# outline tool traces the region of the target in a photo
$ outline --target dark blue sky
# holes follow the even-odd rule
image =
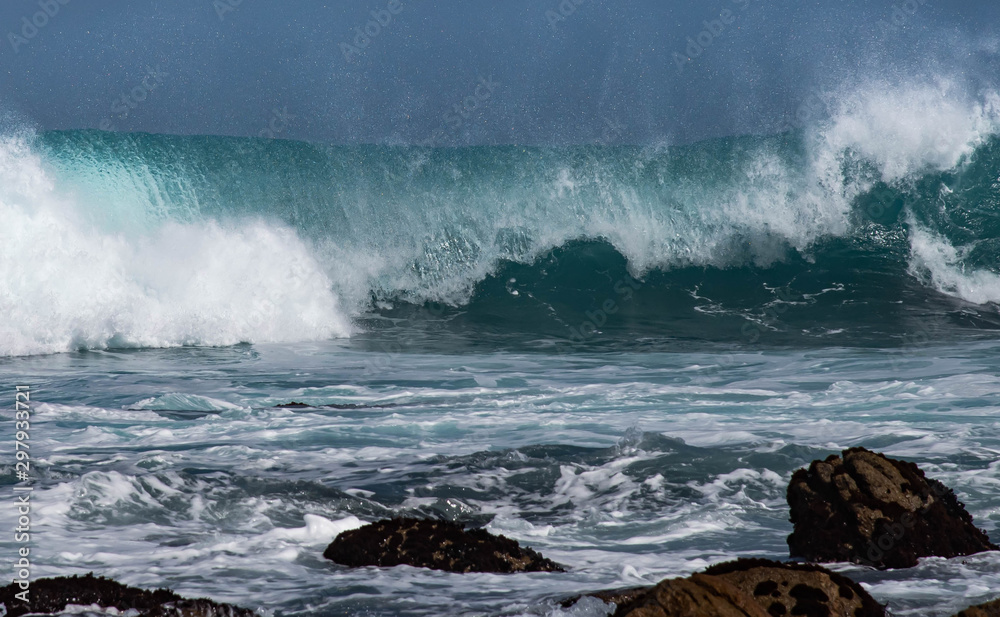
[[[774,130],[814,92],[873,77],[907,81],[938,74],[987,83],[1000,74],[997,37],[1000,3],[973,0],[881,1],[723,0],[694,3],[673,0],[351,0],[336,2],[295,0],[5,0],[0,7],[3,41],[0,58],[0,110],[38,128],[95,128],[188,134],[259,135],[332,142],[427,143],[449,144],[686,141],[714,135]],[[355,40],[358,27],[374,35]],[[369,24],[373,11],[386,25]]]

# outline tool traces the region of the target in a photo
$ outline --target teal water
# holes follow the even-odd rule
[[[783,492],[794,469],[856,444],[912,461],[953,488],[995,542],[1000,534],[998,367],[1000,113],[991,101],[966,101],[932,90],[856,94],[821,123],[782,135],[732,137],[687,145],[441,148],[323,145],[273,140],[65,131],[0,137],[0,383],[33,387],[32,457],[36,464],[35,575],[97,572],[129,583],[233,602],[276,615],[562,615],[556,600],[579,591],[651,583],[739,556],[785,558],[790,525]],[[323,561],[322,550],[339,531],[391,514],[439,515],[509,535],[568,566],[568,573],[518,576],[456,575],[407,568],[347,570]],[[898,615],[944,616],[1000,593],[999,556],[984,554],[888,573],[841,565]],[[590,604],[568,614],[602,615],[605,607]]]
[[[846,447],[861,445],[915,462],[957,491],[980,526],[995,538],[1000,532],[1000,420],[1000,356],[996,342],[889,349],[849,349],[551,354],[477,351],[380,353],[354,342],[71,353],[0,361],[3,383],[33,383],[33,454],[37,463],[34,553],[38,576],[95,571],[137,586],[161,586],[288,615],[562,615],[557,599],[585,590],[650,583],[740,556],[787,558],[788,512],[783,493],[793,470]],[[455,575],[410,568],[349,570],[322,560],[322,549],[343,528],[397,513],[447,517],[511,536],[569,567],[567,574]],[[945,616],[1000,591],[1000,555],[990,553],[964,558],[927,560],[912,570],[884,572],[839,565],[899,615]],[[291,400],[318,406],[304,409],[274,408]],[[595,606],[565,614],[602,615]]]
[[[17,232],[4,261],[11,332],[0,338],[0,353],[16,355],[83,349],[320,340],[401,325],[407,336],[437,327],[467,341],[470,332],[491,334],[502,348],[600,341],[624,349],[640,344],[665,349],[697,342],[804,346],[895,346],[926,339],[962,339],[998,328],[995,300],[1000,300],[996,177],[1000,176],[1000,139],[988,133],[936,154],[880,152],[865,141],[834,147],[836,129],[724,139],[671,148],[586,147],[558,148],[485,147],[449,149],[377,146],[328,146],[271,140],[102,133],[91,131],[54,132],[6,141],[4,214]],[[34,263],[43,265],[33,277],[23,275]]]

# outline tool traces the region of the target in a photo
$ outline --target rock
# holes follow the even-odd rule
[[[860,585],[845,577],[815,565],[784,563],[760,559],[743,559],[717,565],[687,579],[671,579],[663,581],[655,587],[600,592],[589,595],[618,605],[613,617],[653,617],[720,616],[739,615],[745,617],[762,615],[772,617],[803,615],[809,617],[885,617],[885,610]]]
[[[325,408],[345,410],[372,409],[379,409],[399,406],[396,404],[386,404],[370,405],[350,403],[337,404],[339,403],[320,405],[314,405],[293,401],[292,402],[275,405],[274,408],[285,409],[306,409]]]
[[[785,615],[875,617],[886,617],[885,608],[880,605],[857,583],[848,578],[818,566],[806,564],[783,563],[759,559],[742,559],[710,567],[704,573],[724,580],[753,597],[770,615],[777,616]]]
[[[750,596],[719,577],[696,574],[688,578],[667,579],[632,601],[619,606],[613,617],[770,617],[767,611]]]
[[[525,572],[563,572],[562,567],[528,548],[521,548],[517,542],[503,536],[495,536],[481,529],[466,530],[459,524],[443,521],[406,518],[396,518],[389,520],[383,520],[339,534],[324,552],[324,557],[339,564],[353,567],[372,566],[388,567],[407,565],[456,572],[487,572],[502,573]]]
[[[800,469],[793,475],[787,494],[794,531],[788,538],[791,556],[819,562],[848,561],[884,568],[902,568],[916,566],[919,558],[929,556],[952,557],[998,549],[981,530],[975,527],[971,516],[951,490],[936,480],[928,479],[915,464],[889,458],[862,448],[851,448],[843,452],[841,457],[833,455],[822,461],[814,461],[808,469]]]
[[[15,583],[0,589],[0,601],[6,609],[6,617],[18,617],[27,613],[45,615],[62,613],[67,605],[98,606],[106,609],[113,607],[122,612],[132,609],[138,610],[138,617],[257,617],[256,612],[230,605],[216,603],[206,599],[186,599],[168,590],[149,591],[125,586],[112,580],[87,574],[81,577],[76,576],[39,579],[31,582],[28,596],[30,601],[27,605],[14,595],[22,591]]]
[[[571,607],[585,597],[589,597],[596,598],[606,603],[612,603],[617,606],[621,606],[632,602],[642,595],[652,589],[652,586],[643,586],[641,587],[624,588],[618,589],[597,591],[581,595],[576,595],[560,601],[561,607],[566,608]]]
[[[998,599],[993,601],[968,608],[953,617],[1000,617],[1000,599]]]

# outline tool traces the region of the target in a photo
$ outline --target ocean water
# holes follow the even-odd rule
[[[33,577],[96,572],[130,584],[232,602],[273,615],[604,615],[596,601],[561,610],[557,600],[582,591],[652,583],[740,556],[787,558],[786,484],[796,468],[858,444],[915,462],[953,488],[994,542],[1000,538],[1000,119],[996,95],[963,93],[937,85],[859,90],[834,102],[830,118],[786,134],[722,138],[687,145],[440,148],[320,145],[274,140],[102,133],[9,131],[0,141],[0,383],[32,388]],[[321,552],[336,533],[394,513],[445,517],[508,535],[569,567],[565,574],[459,575],[409,568],[348,570],[325,561]],[[839,564],[898,615],[942,616],[1000,595],[1000,554],[989,553],[886,572]],[[12,460],[4,459],[3,484],[13,485]]]

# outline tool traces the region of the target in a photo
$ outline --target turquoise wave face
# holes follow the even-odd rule
[[[246,319],[224,340],[213,340],[183,324],[204,322],[200,307],[169,319],[162,336],[145,339],[102,320],[103,344],[223,344],[251,340],[260,323],[281,323],[263,341],[354,335],[444,330],[466,341],[483,336],[532,344],[647,345],[717,342],[751,345],[906,344],[906,337],[966,334],[996,328],[1000,283],[997,242],[1000,237],[1000,138],[986,133],[957,149],[954,144],[920,145],[914,153],[875,147],[835,126],[828,129],[712,140],[679,147],[515,147],[431,148],[379,146],[331,146],[276,140],[69,131],[38,134],[31,147],[59,199],[72,202],[72,224],[107,242],[156,247],[142,272],[115,272],[160,298],[165,271],[190,274],[200,266],[184,249],[210,253],[216,241],[220,260],[203,289],[270,267],[283,244],[294,257],[269,274],[274,295],[261,303],[258,289],[238,289],[240,300],[209,311],[214,321],[245,307],[279,307]],[[311,317],[300,324],[302,297],[331,296],[305,309]],[[227,270],[242,259],[244,271]]]
[[[375,290],[453,301],[503,259],[526,263],[545,252],[576,239],[606,239],[628,258],[635,272],[687,264],[730,266],[748,261],[766,263],[782,256],[787,245],[802,249],[822,234],[845,234],[847,205],[840,199],[822,200],[799,135],[719,140],[682,148],[575,147],[569,148],[480,147],[457,149],[429,149],[402,147],[334,147],[269,140],[68,132],[42,135],[42,147],[63,185],[86,197],[90,216],[106,228],[138,233],[168,221],[193,222],[258,217],[289,226],[321,248],[336,248],[338,257],[361,256],[386,261],[373,280]]]

